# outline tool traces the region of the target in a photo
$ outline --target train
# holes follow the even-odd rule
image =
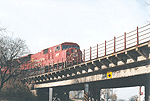
[[[21,65],[21,69],[28,71],[28,75],[32,76],[33,75],[38,75],[44,73],[45,73],[62,69],[67,67],[73,65],[80,63],[83,61],[82,58],[82,50],[81,52],[80,47],[77,43],[69,42],[65,42],[58,45],[53,46],[45,49],[41,50],[42,51],[34,54],[29,54],[20,58],[20,61],[24,61],[23,62]]]

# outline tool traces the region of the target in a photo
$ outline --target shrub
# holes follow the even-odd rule
[[[36,100],[36,96],[31,93],[28,87],[20,82],[16,81],[18,82],[9,82],[5,83],[5,85],[0,94],[0,99],[14,100],[17,101],[35,101]]]

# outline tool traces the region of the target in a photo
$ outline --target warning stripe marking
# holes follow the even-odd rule
[[[87,100],[84,96],[84,100],[87,101]]]
[[[85,94],[84,95],[87,99],[88,96]]]
[[[84,101],[88,101],[88,93],[85,93],[84,96]]]

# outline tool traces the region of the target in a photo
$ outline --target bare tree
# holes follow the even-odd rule
[[[15,39],[11,37],[1,34],[0,35],[0,91],[1,93],[1,88],[2,90],[4,84],[10,79],[16,77],[23,72],[22,71],[20,68],[20,66],[25,60],[22,61],[20,58],[21,57],[29,52],[27,45],[26,46],[25,41],[19,38],[15,38]],[[4,31],[6,29],[1,29],[0,31]]]
[[[0,27],[0,33],[1,31],[0,36],[2,32],[6,32],[6,28],[4,27]]]

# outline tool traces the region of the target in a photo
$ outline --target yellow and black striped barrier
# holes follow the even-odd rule
[[[85,93],[84,96],[84,101],[88,101],[89,97],[88,98],[88,93]]]

